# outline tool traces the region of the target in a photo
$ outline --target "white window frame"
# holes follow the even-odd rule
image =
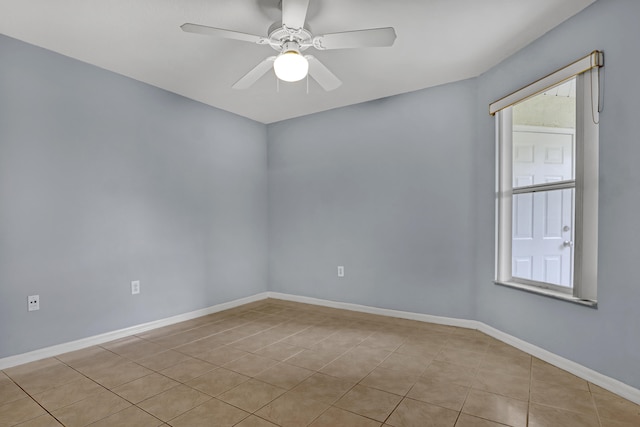
[[[597,308],[598,197],[599,113],[598,109],[599,85],[599,69],[603,64],[602,52],[595,52],[490,105],[490,113],[496,115],[496,254],[495,283]],[[557,188],[575,188],[575,207],[573,273],[573,288],[568,290],[547,283],[512,277],[512,203],[513,199],[512,176],[513,161],[512,154],[512,106],[566,81],[576,76],[575,183],[556,183],[538,186],[540,191],[548,191]]]

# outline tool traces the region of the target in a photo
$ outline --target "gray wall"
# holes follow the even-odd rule
[[[431,89],[388,98],[268,125],[269,193],[269,287],[274,291],[415,312],[466,318],[474,318],[474,212],[473,155],[476,97],[474,80],[469,80]],[[337,279],[337,265],[345,265],[345,278]]]
[[[267,287],[267,241],[266,130],[264,125],[227,113],[103,70],[0,35],[0,357],[7,356],[190,311],[266,291]],[[27,313],[27,295],[40,294],[41,311]],[[130,280],[141,279],[142,293],[134,297],[130,292]]]
[[[637,270],[640,257],[640,220],[640,175],[639,171],[640,153],[639,135],[640,99],[638,45],[640,38],[640,3],[636,0],[600,0],[478,79],[478,126],[476,150],[474,156],[477,160],[474,179],[477,187],[475,238],[478,249],[476,262],[478,319],[494,327],[636,387],[640,389],[640,289]],[[604,110],[600,117],[600,168],[598,309],[594,310],[493,285],[494,201],[494,120],[486,114],[488,103],[599,48],[605,52],[604,91]]]

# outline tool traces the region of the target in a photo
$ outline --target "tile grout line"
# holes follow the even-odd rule
[[[95,423],[130,408],[132,406],[134,406],[139,409],[162,422],[164,422],[153,415],[141,408],[136,404],[116,393],[112,390],[101,384],[92,378],[79,371],[65,362],[60,360],[56,358],[56,359],[73,370],[77,372],[84,377],[97,385],[103,389],[115,395],[131,404],[130,406],[114,413],[109,414],[104,417],[94,421],[91,424]],[[86,396],[86,397],[70,404],[57,409],[61,409],[72,405],[85,400],[92,396]],[[98,346],[105,350],[110,352],[119,357],[123,357],[112,351],[101,346]],[[56,420],[64,426],[65,424],[60,420],[56,418]],[[126,383],[120,384],[123,385],[135,381],[135,379]],[[152,370],[154,374],[157,372]]]
[[[34,402],[39,406],[48,414],[58,422],[62,425],[64,426],[64,423],[56,417],[47,409],[39,402],[28,392],[19,384],[7,373],[4,371],[2,371],[7,377],[15,385],[19,388]],[[36,416],[36,417],[21,421],[20,424],[37,418],[40,416]],[[10,402],[8,403],[12,403],[14,402]]]
[[[121,410],[107,415],[97,420],[94,420],[91,424],[95,423],[128,409],[133,406],[144,412],[163,423],[165,422],[138,405],[140,403],[150,398],[174,388],[178,387],[180,385],[187,385],[182,382],[166,376],[155,370],[146,368],[153,372],[149,374],[118,385],[113,387],[114,388],[122,386],[154,374],[157,374],[177,382],[178,384],[166,390],[164,390],[137,403],[135,403],[117,393],[110,388],[107,387],[70,365],[54,356],[54,358],[58,361],[76,372],[106,391],[107,391],[124,400],[131,405]],[[112,353],[115,356],[120,357],[138,365],[143,367],[145,366],[140,365],[134,360],[130,359],[115,352],[110,349],[98,345],[95,347],[99,347],[105,351]],[[55,410],[62,409],[83,401],[88,399],[92,396],[87,396],[77,401],[63,406]],[[51,412],[47,411],[59,422],[64,426],[64,423],[52,414]],[[163,351],[167,351],[171,349],[166,349]]]
[[[596,415],[598,422],[599,427],[602,427],[602,420],[600,415],[599,412],[598,406],[595,401],[595,397],[593,392],[592,392],[590,383],[588,384],[591,400],[593,405],[595,409]]]

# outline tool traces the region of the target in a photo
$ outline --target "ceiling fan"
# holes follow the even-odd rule
[[[190,23],[182,24],[181,29],[186,32],[208,35],[270,46],[280,54],[268,57],[237,81],[232,87],[236,89],[247,89],[273,67],[276,75],[280,80],[291,82],[298,81],[309,75],[326,91],[334,90],[343,83],[313,55],[304,55],[300,53],[311,47],[321,50],[392,46],[397,36],[393,27],[376,28],[341,32],[315,36],[304,26],[310,0],[282,0],[282,22],[276,22],[269,28],[267,37]]]

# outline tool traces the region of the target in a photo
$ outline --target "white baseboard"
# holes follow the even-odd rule
[[[406,319],[466,328],[475,329],[555,366],[564,370],[635,403],[640,404],[640,390],[565,358],[494,328],[479,321],[444,317],[360,305],[326,300],[316,298],[299,296],[274,292],[267,292],[269,298],[298,302],[328,307]]]
[[[466,328],[475,329],[521,350],[633,402],[640,404],[640,390],[570,360],[564,358],[478,321],[429,315],[425,314],[388,309],[287,294],[275,292],[264,292],[255,295],[216,305],[203,309],[98,335],[21,354],[0,359],[0,369],[5,369],[22,364],[100,344],[153,329],[192,319],[268,298],[297,302],[391,317]]]
[[[548,363],[564,370],[635,403],[640,404],[640,390],[584,366],[539,347],[480,322],[478,322],[479,326],[478,330],[521,350]]]
[[[28,352],[21,354],[0,359],[0,370],[46,358],[104,343],[147,331],[204,316],[268,298],[268,293],[264,292],[255,295],[219,304],[202,309],[142,324],[85,338]]]
[[[477,329],[478,322],[471,320],[436,316],[411,312],[401,311],[341,302],[327,300],[310,297],[300,296],[275,292],[267,292],[269,298],[303,303],[334,308],[379,315],[418,321],[466,328]]]

